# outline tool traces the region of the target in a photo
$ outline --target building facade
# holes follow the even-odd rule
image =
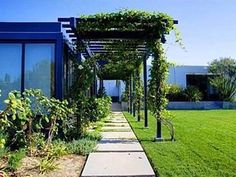
[[[208,67],[206,66],[173,66],[169,68],[169,73],[168,77],[167,82],[172,85],[177,85],[183,89],[190,85],[198,87],[202,93],[208,97],[210,96],[208,95],[213,95],[216,91],[211,87],[209,82],[209,78],[211,75],[208,71]],[[116,96],[119,97],[119,101],[121,101],[121,96],[125,89],[125,87],[124,82],[120,81],[117,85],[117,81],[113,80],[111,81],[104,81],[104,85],[106,89],[108,95],[112,96]],[[148,77],[148,81],[150,78],[150,67],[152,66],[148,66],[147,69]]]
[[[51,97],[55,97],[59,99],[62,99],[67,89],[69,84],[71,84],[71,78],[72,72],[70,67],[71,63],[70,58],[74,57],[73,53],[63,36],[61,29],[61,23],[59,22],[32,23],[28,22],[21,23],[5,22],[1,22],[0,25],[0,86],[1,93],[0,102],[0,108],[3,108],[2,102],[6,99],[9,92],[13,90],[23,91],[25,89],[34,88],[41,89],[46,96]]]

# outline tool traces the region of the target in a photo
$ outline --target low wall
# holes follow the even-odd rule
[[[174,110],[201,110],[218,109],[236,109],[236,102],[232,102],[214,101],[200,101],[198,102],[169,102],[167,108],[167,109]]]

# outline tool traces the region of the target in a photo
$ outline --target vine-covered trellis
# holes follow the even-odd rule
[[[172,140],[173,138],[173,127],[169,121],[165,121],[165,109],[167,102],[165,97],[167,92],[166,78],[168,70],[168,64],[164,55],[162,45],[165,41],[165,35],[170,33],[175,27],[176,21],[165,13],[153,13],[141,11],[129,10],[124,10],[115,13],[101,14],[82,16],[79,18],[60,18],[59,21],[64,22],[63,27],[67,28],[67,31],[70,35],[77,46],[78,52],[83,54],[88,60],[92,58],[96,60],[98,65],[99,65],[94,73],[96,73],[102,82],[103,79],[112,79],[123,80],[130,85],[125,88],[130,90],[125,93],[129,92],[129,103],[130,101],[129,111],[135,113],[137,109],[137,113],[138,121],[141,117],[141,104],[143,99],[145,127],[148,127],[147,91],[149,92],[149,110],[153,113],[157,120],[157,139],[161,139],[161,122],[165,123],[171,130]],[[150,79],[148,86],[150,91],[147,90],[147,72],[146,60],[151,55],[153,56]],[[141,73],[142,69],[144,78],[142,81],[141,77]],[[179,40],[178,34],[176,32],[177,40]],[[141,65],[143,61],[143,66]]]

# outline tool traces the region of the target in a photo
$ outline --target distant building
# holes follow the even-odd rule
[[[180,86],[181,88],[185,88],[188,86],[195,86],[199,88],[199,89],[203,94],[205,99],[213,99],[215,94],[215,90],[211,87],[209,79],[209,78],[213,76],[208,72],[208,67],[206,66],[174,66],[169,68],[169,73],[167,82],[170,84],[174,84]],[[111,81],[104,81],[104,85],[106,89],[107,94],[113,97],[117,97],[114,99],[121,101],[121,95],[125,88],[124,82],[120,81],[118,82],[114,80],[109,80]],[[150,78],[150,66],[147,67],[148,71],[148,81]]]

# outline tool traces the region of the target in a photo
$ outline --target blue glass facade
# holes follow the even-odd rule
[[[21,90],[21,73],[22,63],[21,59],[22,53],[22,45],[20,44],[11,44],[5,43],[7,44],[1,44],[0,42],[0,88],[1,92],[0,103],[3,103],[3,102],[7,97],[8,93],[13,90]],[[0,109],[3,107],[3,106],[4,105],[0,104]]]
[[[65,83],[64,79],[68,77],[64,74],[64,58],[69,55],[64,54],[65,50],[64,49],[66,45],[63,39],[63,34],[61,31],[61,25],[59,22],[45,23],[4,23],[6,22],[0,24],[0,88],[1,92],[0,103],[0,109],[3,108],[3,102],[6,98],[8,93],[13,90],[18,90],[22,91],[27,88],[33,88],[42,89],[45,95],[49,97],[55,97],[61,99],[63,98]],[[68,59],[65,60],[68,64]]]

